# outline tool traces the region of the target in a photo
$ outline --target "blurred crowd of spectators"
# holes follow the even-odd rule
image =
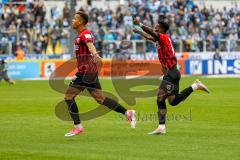
[[[110,40],[143,40],[140,36],[132,33],[134,17],[139,17],[144,24],[154,27],[159,18],[168,18],[170,22],[170,32],[172,40],[175,44],[183,43],[183,51],[203,51],[203,42],[206,41],[208,50],[214,51],[216,49],[224,50],[227,46],[225,42],[221,43],[220,39],[231,40],[230,47],[231,50],[236,50],[238,45],[236,40],[240,39],[240,33],[238,28],[240,28],[240,8],[237,3],[232,8],[214,9],[211,5],[207,8],[203,6],[201,8],[194,3],[194,0],[121,0],[119,6],[116,10],[112,10],[110,6],[105,10],[94,7],[90,0],[87,9],[90,19],[89,27],[93,32],[98,50],[102,50],[103,46],[103,41]],[[48,21],[46,17],[46,7],[42,0],[27,0],[26,4],[8,4],[4,5],[0,4],[0,26],[1,30],[0,34],[0,54],[5,52],[3,44],[11,41],[13,45],[13,54],[19,47],[26,53],[65,53],[69,33],[70,21],[70,7],[67,2],[62,11],[56,6],[50,9],[51,17]],[[147,52],[151,51],[155,51],[155,46],[147,41]]]
[[[221,42],[220,39],[231,40],[230,46],[231,50],[236,50],[237,44],[236,40],[240,39],[240,33],[238,28],[240,28],[240,8],[236,2],[233,8],[229,8],[223,7],[223,10],[215,9],[211,5],[209,8],[203,7],[200,9],[194,2],[194,0],[177,0],[173,1],[165,0],[130,0],[127,7],[123,4],[114,11],[109,8],[104,11],[101,9],[92,8],[88,9],[92,19],[92,28],[101,40],[118,40],[125,39],[140,40],[141,37],[132,33],[133,23],[133,17],[139,17],[144,24],[154,27],[158,20],[158,19],[165,18],[169,19],[171,25],[170,30],[172,41],[178,44],[181,40],[183,43],[183,51],[202,51],[204,46],[203,41],[206,41],[208,50],[214,50],[218,48],[225,51],[228,44],[226,42]],[[150,43],[147,46],[147,51],[155,51],[155,47]],[[106,30],[111,32],[105,32]]]
[[[69,31],[70,23],[70,19],[69,12],[70,10],[68,5],[66,4],[62,12],[55,5],[51,10],[51,18],[49,21],[46,17],[46,7],[43,0],[36,0],[38,1],[31,0],[27,0],[24,4],[14,3],[0,4],[0,26],[1,30],[0,35],[0,53],[4,54],[7,50],[8,45],[3,45],[10,41],[12,42],[13,50],[12,52],[15,53],[19,49],[23,50],[26,53],[35,53],[39,54],[54,53],[65,53]]]

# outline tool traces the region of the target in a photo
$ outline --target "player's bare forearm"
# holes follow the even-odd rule
[[[90,43],[87,43],[87,46],[93,57],[95,63],[99,66],[101,66],[101,58],[98,53],[93,43],[92,42],[88,42]]]
[[[146,39],[150,41],[155,42],[155,39],[150,35],[142,31],[138,30],[135,28],[133,31],[138,34],[145,38]]]
[[[144,32],[145,32],[153,37],[155,41],[157,41],[159,37],[158,33],[153,30],[152,28],[147,26],[143,24],[140,25]]]
[[[93,43],[92,42],[88,42],[87,45],[88,48],[92,55],[98,55],[98,53]]]

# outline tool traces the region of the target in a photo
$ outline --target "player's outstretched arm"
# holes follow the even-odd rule
[[[156,32],[151,28],[145,25],[141,24],[140,23],[141,28],[147,33],[151,35],[155,40],[156,42],[159,38],[159,36],[157,32]]]
[[[150,35],[146,33],[135,28],[134,27],[133,32],[134,32],[140,35],[146,39],[150,41],[155,42],[155,39]]]
[[[153,30],[152,28],[145,25],[141,23],[140,22],[138,18],[135,18],[134,21],[135,26],[136,25],[140,25],[140,26],[143,30],[145,32],[150,35],[154,38],[154,41],[156,41],[160,38],[159,37],[158,33]]]

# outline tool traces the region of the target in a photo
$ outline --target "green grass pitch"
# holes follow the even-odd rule
[[[146,115],[154,114],[157,110],[156,103],[156,97],[144,98],[138,99],[136,106],[129,106],[122,101],[120,102],[128,108],[133,108],[140,113],[140,118],[136,129],[131,129],[129,124],[120,117],[117,113],[111,112],[99,118],[83,122],[86,131],[81,135],[65,139],[64,134],[72,128],[71,122],[61,121],[55,116],[54,109],[56,104],[63,99],[63,94],[56,92],[50,88],[47,81],[17,81],[17,85],[11,86],[4,82],[0,82],[0,160],[96,160],[187,160],[240,160],[240,78],[229,78],[215,79],[199,78],[208,86],[211,91],[210,95],[199,92],[194,92],[186,101],[175,107],[168,106],[168,110],[169,116],[167,124],[167,134],[163,136],[151,136],[146,134],[157,127],[157,122],[152,119],[146,119]],[[76,100],[81,112],[90,110],[92,106],[96,106],[96,102],[87,97],[81,97]],[[101,80],[103,89],[116,94],[110,80],[105,79]],[[182,78],[180,85],[182,90],[193,82],[193,78]]]

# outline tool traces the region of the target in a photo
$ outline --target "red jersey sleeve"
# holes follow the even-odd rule
[[[86,32],[82,33],[81,37],[82,41],[86,43],[90,42],[94,42],[94,39],[91,32],[89,31],[84,31]]]

